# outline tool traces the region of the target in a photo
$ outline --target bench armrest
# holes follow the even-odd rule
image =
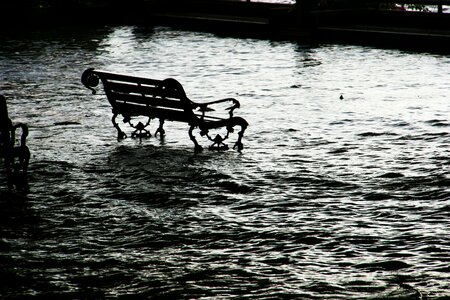
[[[26,140],[28,136],[28,131],[29,133],[28,127],[26,124],[20,123],[13,125],[10,122],[8,126],[3,127],[0,131],[0,143],[1,147],[10,148],[18,146],[21,147],[25,147],[26,145]],[[20,133],[20,137],[19,144],[16,145],[16,137],[18,134],[17,129],[21,128],[20,129],[22,130],[18,132]],[[8,121],[10,121],[9,118]]]
[[[214,100],[214,101],[203,103],[195,103],[196,108],[202,112],[202,116],[204,116],[205,112],[209,111],[213,111],[215,110],[211,108],[208,106],[221,103],[226,102],[232,102],[232,106],[231,106],[225,109],[228,110],[231,118],[233,116],[233,112],[236,108],[240,108],[240,104],[239,101],[234,98],[226,98],[224,99]]]
[[[11,135],[12,133],[12,143],[16,142],[15,141],[16,131],[19,127],[21,130],[20,143],[20,147],[22,147],[26,146],[26,140],[28,136],[29,130],[27,125],[22,123],[18,123],[18,124],[13,125]]]
[[[91,90],[92,94],[96,94],[96,90],[94,88],[99,84],[100,80],[97,74],[94,73],[94,68],[88,68],[83,72],[81,77],[81,81],[84,86],[90,90]]]

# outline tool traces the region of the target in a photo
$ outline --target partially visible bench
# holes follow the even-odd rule
[[[142,137],[151,136],[147,128],[152,119],[159,118],[159,126],[155,133],[155,137],[158,133],[162,137],[165,133],[163,126],[165,121],[177,121],[189,124],[189,136],[195,146],[196,151],[202,150],[193,134],[193,129],[198,128],[201,136],[205,136],[213,142],[209,149],[228,149],[224,142],[234,130],[234,126],[240,126],[237,140],[233,148],[239,151],[243,150],[242,138],[248,124],[243,118],[233,116],[234,110],[240,107],[240,103],[235,98],[228,98],[205,103],[196,103],[188,98],[181,84],[176,80],[172,78],[161,80],[117,74],[98,70],[90,68],[84,71],[81,78],[82,84],[96,94],[95,88],[101,81],[108,100],[112,107],[112,122],[118,133],[118,139],[127,138],[125,134],[116,122],[116,118],[119,114],[123,116],[123,121],[135,129],[131,137]],[[232,104],[228,108],[228,115],[224,117],[210,116],[213,104],[228,102]],[[209,135],[210,129],[226,128],[226,134],[222,136],[218,134],[213,137]],[[149,117],[145,123],[140,121],[136,124],[132,123],[132,118],[138,116]]]
[[[10,188],[14,185],[19,186],[22,188],[28,186],[27,179],[27,172],[30,156],[30,152],[28,147],[26,144],[26,139],[28,135],[28,128],[26,124],[19,123],[14,125],[8,115],[6,99],[3,95],[0,95],[0,158],[4,159],[5,166],[8,184]]]

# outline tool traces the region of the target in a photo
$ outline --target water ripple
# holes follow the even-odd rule
[[[30,124],[29,144],[33,155],[29,173],[30,192],[25,194],[0,189],[0,276],[5,280],[0,286],[0,298],[25,298],[33,295],[46,298],[110,298],[115,297],[192,299],[240,298],[257,299],[291,298],[298,299],[436,299],[450,296],[448,257],[449,245],[448,230],[450,211],[449,106],[446,92],[450,86],[445,76],[448,57],[345,45],[321,45],[314,47],[289,42],[219,37],[209,33],[181,31],[163,27],[148,28],[122,26],[93,28],[89,30],[49,29],[0,37],[0,72],[3,76],[2,90],[7,97],[11,119]],[[250,124],[244,138],[246,149],[241,153],[193,152],[187,125],[167,122],[165,139],[125,140],[118,143],[111,121],[111,110],[102,93],[93,97],[78,81],[81,73],[87,66],[159,78],[174,77],[180,80],[194,101],[207,101],[221,97],[238,97],[242,106],[239,112]]]

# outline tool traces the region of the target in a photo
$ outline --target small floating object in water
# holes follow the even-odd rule
[[[342,94],[341,94],[339,98],[341,100],[345,99],[344,98]]]
[[[66,219],[65,221],[64,219],[62,226],[67,227],[72,227],[76,225],[76,221],[73,219]]]

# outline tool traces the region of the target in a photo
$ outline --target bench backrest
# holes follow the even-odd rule
[[[7,106],[6,99],[3,95],[0,95],[0,127],[2,127],[6,124],[8,124],[10,123]]]
[[[15,124],[13,125],[12,121],[9,116],[7,107],[6,98],[2,95],[0,95],[0,151],[5,151],[5,149],[15,147],[26,147],[26,141],[28,134],[28,125],[21,123]],[[16,131],[19,127],[21,129],[20,138],[16,140]]]
[[[6,99],[3,95],[0,95],[0,145],[2,146],[9,145],[11,142],[11,138],[12,122],[8,114]]]
[[[197,121],[197,116],[193,113],[193,109],[197,106],[192,101],[188,99],[182,85],[174,79],[157,80],[148,78],[124,75],[90,69],[87,69],[82,76],[82,83],[95,94],[95,88],[101,80],[108,100],[113,108],[113,112],[126,116],[140,115],[144,115],[172,120],[183,121],[191,123]]]

